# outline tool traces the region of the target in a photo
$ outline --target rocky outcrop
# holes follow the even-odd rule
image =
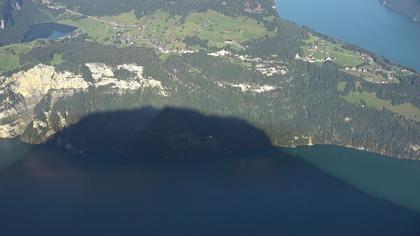
[[[49,119],[52,114],[43,114],[42,120],[35,114],[40,112],[35,109],[43,102],[48,102],[50,107],[54,106],[55,102],[61,98],[69,97],[79,93],[84,93],[90,90],[102,87],[107,87],[106,92],[117,94],[134,92],[143,89],[150,89],[157,94],[161,96],[166,96],[167,92],[160,81],[150,78],[143,77],[143,67],[134,64],[126,65],[110,66],[100,63],[88,63],[87,66],[91,72],[93,81],[89,81],[81,75],[68,71],[58,71],[55,67],[46,65],[39,64],[28,70],[19,72],[7,77],[0,77],[0,138],[13,138],[22,135],[27,128],[35,130],[43,136],[42,140],[52,135],[57,131],[72,122],[67,121],[69,114],[64,114],[58,113],[53,115],[59,117],[60,124],[49,125]],[[119,79],[114,75],[114,71],[123,70],[130,73],[133,76],[123,79]],[[27,141],[37,143],[36,139],[25,140]]]
[[[86,65],[92,73],[92,77],[94,81],[93,85],[96,87],[107,86],[111,87],[112,89],[124,92],[127,91],[133,91],[138,90],[142,88],[154,88],[158,90],[161,95],[167,96],[166,92],[161,82],[152,78],[143,78],[143,68],[144,67],[132,64],[127,64],[119,65],[115,67],[111,67],[106,65],[102,63],[87,63]],[[114,71],[118,71],[123,70],[130,72],[131,76],[123,80],[118,78],[114,75]]]
[[[12,138],[20,135],[31,121],[32,119],[35,107],[50,91],[59,90],[70,92],[72,90],[85,90],[90,86],[81,76],[68,72],[57,72],[53,66],[38,65],[28,70],[16,73],[9,77],[0,77],[0,95],[2,98],[0,102],[0,138]]]

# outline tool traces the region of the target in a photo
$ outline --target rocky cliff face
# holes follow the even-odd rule
[[[93,114],[123,110],[131,110],[149,106],[161,107],[166,106],[179,106],[192,103],[188,101],[183,105],[181,96],[185,96],[189,93],[193,94],[194,99],[202,95],[194,94],[194,91],[204,91],[196,87],[200,80],[195,80],[185,84],[175,76],[168,81],[150,77],[145,75],[143,66],[135,64],[124,64],[111,66],[103,63],[90,62],[84,64],[88,71],[88,75],[83,75],[70,71],[63,71],[53,66],[40,64],[26,70],[7,76],[0,77],[0,138],[11,138],[18,137],[23,141],[34,144],[45,143],[56,135],[67,128],[77,124],[85,118]],[[311,124],[292,123],[295,119],[300,120],[299,116],[308,116],[302,113],[295,116],[289,120],[278,120],[275,128],[266,128],[262,126],[255,126],[265,131],[273,144],[281,146],[291,146],[320,143],[325,144],[335,144],[395,155],[399,157],[417,159],[420,152],[418,138],[416,134],[395,149],[391,146],[383,145],[377,140],[367,143],[352,139],[351,132],[362,135],[366,135],[360,124],[351,122],[349,118],[343,120],[348,127],[348,132],[340,132],[328,121],[324,122],[331,126],[330,130],[315,130],[308,135],[306,129],[312,129]],[[211,102],[223,102],[216,110],[205,107],[191,107],[195,109],[201,108],[211,114],[218,114],[218,110],[229,110],[229,103],[224,100],[216,99]],[[261,97],[263,92],[250,91],[241,87],[231,91],[248,97],[254,101],[256,97]],[[55,140],[57,144],[73,151],[79,151],[72,142],[64,139],[65,135],[60,135]],[[211,94],[217,91],[218,95],[231,87],[220,87],[215,80],[214,90],[206,90],[205,93]],[[283,131],[289,127],[293,125],[292,133],[288,135]],[[286,105],[276,107],[284,112]],[[261,108],[259,113],[263,115],[267,108]],[[249,119],[243,118],[257,125],[262,124]],[[325,115],[319,114],[321,120],[325,120]],[[381,115],[374,118],[381,122]],[[111,122],[108,126],[112,128],[116,125]],[[200,138],[193,137],[189,142]],[[316,127],[325,124],[317,123]],[[271,91],[271,96],[277,96]],[[230,99],[236,96],[231,94]]]
[[[161,96],[166,96],[167,93],[161,82],[152,78],[143,78],[143,66],[131,64],[120,65],[113,67],[100,63],[87,63],[86,65],[91,72],[93,81],[87,81],[80,75],[67,71],[57,71],[55,67],[40,64],[28,70],[19,72],[14,74],[9,77],[0,77],[0,138],[13,138],[26,133],[24,140],[33,143],[41,143],[56,132],[72,123],[77,122],[79,117],[73,113],[71,121],[67,118],[71,115],[67,112],[51,114],[51,110],[39,109],[41,107],[48,107],[52,109],[57,101],[64,98],[87,92],[92,89],[106,88],[107,93],[116,94],[133,92],[145,88],[150,89],[155,93]],[[122,70],[129,73],[133,76],[123,80],[117,78],[113,72]],[[59,119],[50,119],[55,116]]]

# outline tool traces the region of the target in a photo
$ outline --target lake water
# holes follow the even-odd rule
[[[0,235],[237,235],[420,235],[420,162],[400,160],[351,149],[333,146],[304,147],[295,149],[275,149],[262,152],[199,160],[175,160],[140,162],[109,156],[92,155],[88,156],[77,156],[54,149],[23,144],[15,140],[0,140]],[[420,70],[420,61],[416,57],[419,53],[420,32],[414,23],[381,7],[376,0],[356,0],[352,1],[336,0],[278,0],[280,15],[311,27],[323,33],[355,43],[403,64],[409,65]],[[63,31],[48,28],[42,38],[60,37]]]
[[[379,55],[384,56],[392,61],[413,68],[420,72],[420,24],[387,9],[380,4],[378,0],[313,0],[277,0],[278,10],[281,17],[297,23],[300,25],[304,25],[324,34],[358,45]]]
[[[56,23],[49,22],[51,23],[43,23],[32,25],[28,32],[26,32],[23,38],[23,42],[28,42],[39,39],[43,39],[54,40],[67,35],[74,31],[76,29],[75,27]]]
[[[57,150],[25,145],[16,141],[0,141],[0,155],[4,158],[0,164],[0,235],[6,236],[11,235],[393,235],[420,235],[420,162],[398,160],[360,151],[332,146],[320,146],[292,149],[277,149],[264,152],[199,160],[174,160],[141,162],[104,156],[74,156]]]

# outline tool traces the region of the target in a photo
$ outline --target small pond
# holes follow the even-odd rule
[[[61,24],[50,22],[48,23],[41,23],[32,25],[30,29],[26,32],[23,38],[23,42],[28,42],[39,39],[43,39],[54,40],[69,34],[73,32],[73,31],[77,28],[72,26]]]

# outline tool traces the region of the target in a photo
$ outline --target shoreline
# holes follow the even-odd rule
[[[413,16],[404,12],[403,10],[400,10],[394,7],[387,4],[386,0],[379,0],[379,3],[384,7],[392,12],[411,20],[411,21],[420,25],[420,16]]]

